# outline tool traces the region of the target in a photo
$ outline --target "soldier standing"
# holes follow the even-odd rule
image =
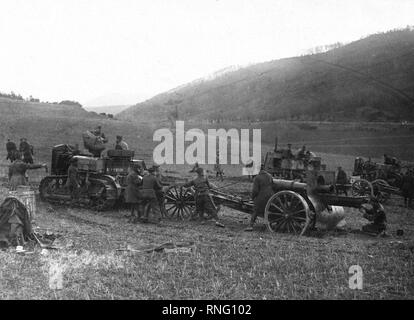
[[[155,168],[152,167],[148,169],[149,175],[144,175],[142,185],[142,189],[141,193],[142,197],[144,212],[144,218],[143,222],[148,222],[148,218],[149,212],[144,209],[148,203],[150,209],[157,219],[158,224],[161,220],[161,215],[159,203],[156,195],[157,191],[162,190],[162,184],[155,175]]]
[[[70,191],[71,199],[72,204],[75,204],[78,199],[80,185],[78,179],[77,159],[73,157],[70,161],[70,165],[69,165],[67,174],[68,176],[66,183],[66,185]]]
[[[208,179],[204,174],[204,170],[200,167],[196,169],[197,174],[197,178],[183,185],[184,187],[188,188],[192,186],[195,188],[195,193],[196,211],[198,214],[200,221],[204,220],[204,213],[207,213],[215,222],[216,226],[223,227],[225,226],[221,223],[219,221],[216,208],[210,194],[209,190],[214,187],[208,180]]]
[[[223,181],[223,177],[224,173],[220,163],[220,159],[219,151],[217,151],[216,158],[216,163],[214,167],[214,168],[216,172],[216,178],[219,177],[220,177],[220,181]]]
[[[28,143],[26,138],[21,138],[20,141],[21,141],[20,143],[19,150],[21,155],[23,155],[23,162],[31,164],[33,164],[33,146],[32,146]]]
[[[413,174],[411,170],[410,170],[405,173],[405,174],[402,179],[401,191],[404,198],[404,207],[406,208],[410,208],[412,204],[412,200],[414,191],[414,179]]]
[[[8,174],[10,186],[10,190],[16,190],[18,186],[25,186],[29,183],[28,182],[26,175],[27,170],[37,169],[42,168],[47,168],[47,164],[29,164],[22,161],[21,158],[20,154],[17,155],[17,160],[14,161],[9,167],[9,172]]]
[[[131,165],[128,169],[128,175],[126,179],[126,183],[127,185],[125,191],[125,202],[129,204],[131,209],[130,222],[136,223],[141,217],[141,212],[140,208],[141,202],[141,189],[143,178],[139,174],[139,168],[135,166]]]
[[[7,156],[6,160],[10,160],[10,162],[13,162],[16,158],[17,147],[16,144],[9,139],[8,139],[6,144]]]
[[[348,179],[346,174],[342,167],[338,167],[338,171],[336,179],[336,192],[338,195],[340,191],[341,192],[345,194],[346,197],[348,195],[347,192],[346,184],[348,183]]]
[[[257,216],[263,216],[266,205],[269,199],[273,194],[272,183],[273,185],[273,178],[269,173],[264,170],[264,165],[262,165],[259,174],[254,178],[252,192],[252,197],[254,204],[254,209],[251,218],[249,227],[244,230],[249,232],[253,230],[253,226],[256,220]]]

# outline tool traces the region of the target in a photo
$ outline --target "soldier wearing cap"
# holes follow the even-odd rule
[[[183,185],[184,187],[188,188],[192,186],[195,188],[195,193],[196,211],[198,214],[200,221],[204,220],[204,213],[206,213],[215,221],[216,225],[220,227],[224,227],[224,225],[220,223],[218,219],[217,210],[211,197],[209,190],[214,187],[208,180],[208,179],[204,174],[204,170],[200,167],[196,169],[197,177],[193,180]]]
[[[336,180],[336,193],[339,194],[339,192],[343,192],[345,195],[345,196],[349,195],[347,193],[347,189],[346,185],[348,182],[348,178],[345,171],[341,168],[343,167],[338,167],[338,170]]]
[[[43,168],[47,168],[47,164],[32,164],[26,163],[21,160],[21,156],[17,151],[16,158],[17,158],[9,167],[9,171],[8,175],[9,179],[10,187],[11,190],[16,190],[18,186],[22,185],[23,186],[27,185],[28,181],[26,175],[28,170]]]
[[[127,150],[129,149],[128,145],[124,140],[123,142],[123,137],[119,135],[116,137],[115,150]]]
[[[69,167],[68,168],[66,185],[68,188],[70,192],[72,204],[76,202],[78,198],[80,185],[78,179],[77,159],[75,158],[71,158]]]
[[[363,214],[364,218],[372,223],[367,224],[362,227],[362,231],[371,234],[377,235],[385,232],[386,228],[386,216],[384,208],[380,203],[377,198],[373,197],[370,202],[362,205],[360,210]]]
[[[134,165],[130,165],[128,169],[128,174],[126,180],[127,185],[125,191],[125,202],[129,204],[131,209],[130,222],[136,223],[141,217],[142,211],[140,207],[141,205],[141,191],[143,179],[139,173],[140,167]]]
[[[158,223],[161,221],[161,215],[160,208],[156,193],[162,190],[162,185],[158,178],[155,175],[155,169],[156,168],[152,167],[148,169],[149,174],[144,176],[143,178],[141,194],[142,198],[142,204],[144,208],[148,203],[150,209],[156,218]],[[148,222],[148,218],[149,212],[148,210],[144,210],[144,218],[143,222]]]
[[[268,172],[264,170],[264,166],[262,163],[261,169],[258,175],[253,179],[252,197],[254,204],[254,209],[251,218],[249,227],[244,230],[249,232],[253,230],[253,226],[258,215],[259,216],[263,216],[266,205],[269,199],[273,194],[272,183],[273,185],[273,177]]]
[[[101,139],[103,143],[107,143],[108,141],[108,140],[105,135],[102,131],[102,127],[100,125],[96,127],[95,130],[91,131],[95,136]]]

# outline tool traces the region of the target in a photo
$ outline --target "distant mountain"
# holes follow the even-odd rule
[[[88,111],[92,111],[98,113],[98,114],[101,113],[113,114],[114,115],[123,111],[132,105],[116,105],[114,106],[110,106],[92,107],[86,107],[84,108]]]
[[[215,76],[197,80],[156,96],[142,103],[137,104],[121,112],[117,117],[125,119],[136,119],[140,121],[173,119],[177,117],[181,119],[201,119],[216,121],[240,119],[249,120],[274,120],[278,119],[301,120],[329,120],[334,121],[345,120],[384,121],[393,120],[414,120],[414,31],[407,29],[373,35],[327,52],[266,62],[219,73]]]
[[[82,104],[88,108],[93,108],[105,106],[124,106],[129,105],[129,106],[133,105],[136,101],[143,100],[140,94],[136,93],[132,94],[133,93],[110,93],[91,99]]]

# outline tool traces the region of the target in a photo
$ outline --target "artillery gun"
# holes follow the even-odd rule
[[[286,232],[301,235],[305,234],[310,227],[315,225],[316,221],[334,226],[344,218],[342,207],[360,208],[364,203],[370,203],[372,195],[354,196],[350,197],[335,194],[335,186],[328,184],[318,184],[318,171],[307,171],[306,183],[274,178],[273,181],[273,196],[268,200],[263,217],[269,231],[274,232]],[[167,192],[165,198],[165,204],[167,216],[183,220],[190,219],[194,213],[195,209],[194,189],[188,188],[172,186]],[[254,205],[252,200],[213,189],[210,194],[217,205],[222,205],[243,212],[251,214],[253,211]]]
[[[361,157],[357,157],[354,162],[353,176],[358,176],[362,179],[372,182],[376,180],[384,181],[390,186],[397,188],[401,188],[402,178],[402,166],[397,162],[394,164],[388,164],[378,163],[374,162],[369,159],[365,160]]]
[[[276,137],[274,150],[267,152],[264,161],[264,169],[273,176],[280,179],[305,181],[305,176],[307,171],[318,171],[319,173],[318,179],[320,180],[320,184],[335,184],[335,172],[326,170],[326,165],[322,163],[321,157],[317,157],[313,152],[309,152],[305,157],[299,157],[292,154],[289,155],[288,150],[278,148],[277,139]]]
[[[108,150],[107,155],[100,158],[92,157],[89,155],[77,153],[73,146],[65,144],[54,146],[52,152],[51,175],[44,178],[40,183],[39,188],[40,196],[42,200],[54,203],[64,204],[71,201],[70,193],[66,185],[68,167],[72,158],[77,159],[78,173],[78,178],[80,185],[78,204],[99,211],[101,211],[113,208],[116,204],[124,202],[124,192],[126,185],[126,177],[128,173],[128,168],[131,164],[146,169],[144,160],[133,160],[134,152],[127,150]]]

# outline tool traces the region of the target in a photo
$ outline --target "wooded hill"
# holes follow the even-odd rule
[[[121,112],[116,116],[128,120],[147,121],[153,119],[200,119],[218,122],[226,120],[275,120],[279,119],[296,120],[365,121],[387,121],[414,120],[414,30],[407,29],[372,35],[365,38],[331,50],[327,52],[277,60],[253,65],[233,71],[225,72],[212,79],[205,80],[201,79],[161,94]]]

